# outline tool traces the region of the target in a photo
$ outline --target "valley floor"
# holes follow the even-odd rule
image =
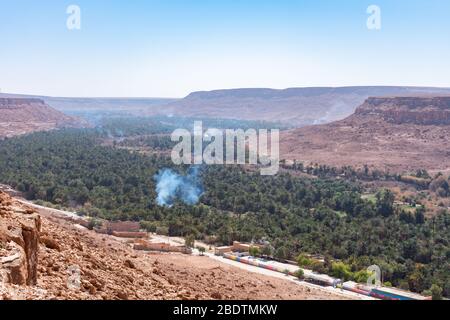
[[[349,296],[337,294],[284,279],[250,272],[223,262],[206,257],[176,254],[151,254],[134,250],[124,242],[105,235],[101,235],[78,226],[57,216],[53,210],[40,207],[38,210],[42,218],[42,228],[38,267],[38,282],[36,287],[9,286],[0,290],[0,298],[7,299],[146,299],[154,300],[177,299],[241,299],[245,300],[276,299],[302,300],[351,299]]]

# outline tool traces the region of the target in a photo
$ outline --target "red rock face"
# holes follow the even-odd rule
[[[280,153],[282,158],[301,161],[308,163],[317,163],[340,167],[350,165],[357,167],[369,166],[378,169],[401,173],[421,169],[444,171],[450,167],[450,115],[450,96],[426,97],[411,96],[413,97],[394,97],[370,98],[356,110],[355,114],[343,120],[324,125],[306,127],[281,133]]]
[[[356,111],[356,115],[375,115],[380,117],[384,120],[391,123],[400,124],[408,123],[422,125],[450,125],[450,97],[397,97],[393,98],[370,98],[360,107]]]
[[[450,111],[432,111],[418,112],[404,111],[390,110],[383,113],[383,117],[386,121],[398,124],[407,123],[412,123],[422,125],[450,125]]]
[[[0,139],[3,137],[11,137],[16,135],[20,135],[36,131],[43,131],[66,127],[84,127],[88,125],[85,121],[66,115],[52,108],[42,100],[29,98],[0,98]]]
[[[39,242],[39,235],[41,224],[40,216],[31,210],[18,207],[8,195],[0,192],[0,283],[23,285],[35,285],[37,281],[37,273]]]
[[[1,113],[0,122],[20,122],[24,123],[29,122],[51,122],[56,124],[75,123],[75,119],[60,112],[50,107],[42,100],[38,99],[0,98],[0,111]]]

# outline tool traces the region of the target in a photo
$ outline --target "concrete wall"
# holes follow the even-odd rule
[[[133,248],[136,250],[151,251],[172,252],[177,252],[182,253],[189,254],[193,253],[191,249],[184,246],[172,246],[167,243],[155,243],[147,241],[141,239],[134,242],[134,244]]]
[[[139,232],[141,229],[139,222],[125,221],[118,221],[114,222],[107,222],[104,227],[108,230],[112,231],[121,232]]]
[[[148,236],[149,235],[145,232],[121,232],[113,231],[112,234],[114,236],[122,238],[147,238]]]

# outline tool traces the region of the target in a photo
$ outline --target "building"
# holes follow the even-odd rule
[[[191,254],[192,250],[189,248],[183,245],[178,246],[170,245],[169,243],[161,242],[153,242],[146,240],[142,239],[138,239],[134,241],[133,247],[135,250],[148,251],[171,252],[175,252],[187,254]]]
[[[261,249],[262,247],[261,245],[255,244],[249,244],[243,243],[236,241],[233,242],[232,251],[237,252],[249,252],[251,248],[256,248]]]
[[[231,253],[232,251],[232,246],[223,246],[219,247],[216,247],[215,250],[215,255],[219,256],[223,256],[226,253]]]
[[[108,221],[105,225],[105,228],[111,232],[139,232],[141,229],[140,224],[139,222],[125,221],[116,221],[112,222]]]
[[[251,248],[255,248],[261,249],[262,247],[261,245],[253,244],[249,244],[243,243],[236,241],[234,241],[232,246],[226,246],[216,247],[215,250],[215,255],[219,256],[223,256],[225,253],[229,253],[236,252],[243,253],[243,252],[247,253],[249,252]]]

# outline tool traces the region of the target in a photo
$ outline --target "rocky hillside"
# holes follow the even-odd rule
[[[450,89],[410,87],[340,87],[336,88],[324,87],[322,88],[292,88],[283,90],[267,89],[248,89],[218,90],[206,92],[194,92],[183,99],[169,104],[161,110],[165,113],[183,116],[226,118],[248,120],[278,121],[293,126],[299,126],[328,123],[333,121],[342,119],[354,113],[355,109],[371,96],[393,96],[419,94],[450,94]]]
[[[47,130],[63,127],[77,127],[84,126],[85,122],[79,119],[68,116],[52,108],[42,100],[30,98],[0,98],[0,137],[6,137],[23,134],[34,131]]]
[[[409,97],[369,98],[356,110],[355,114],[343,120],[324,125],[312,126],[289,131],[283,134],[281,138],[281,150],[282,158],[302,160],[309,162],[341,166],[345,165],[362,166],[366,164],[372,167],[400,172],[417,169],[444,170],[450,168],[450,97],[408,96]]]
[[[71,299],[106,300],[145,299],[157,300],[174,299],[298,299],[344,299],[349,297],[333,294],[324,290],[299,285],[289,281],[248,272],[216,261],[206,257],[177,254],[151,254],[134,250],[125,242],[109,236],[95,233],[60,217],[55,216],[40,208],[38,214],[0,191],[0,299],[55,299],[62,300]]]
[[[75,97],[77,98],[63,97],[37,96],[16,94],[0,93],[0,98],[38,99],[43,101],[57,110],[65,114],[82,118],[91,123],[96,124],[95,122],[105,116],[109,116],[113,115],[118,116],[127,116],[131,115],[136,116],[159,114],[165,105],[174,102],[179,99],[161,98],[87,98]]]
[[[362,116],[369,115],[376,115],[391,123],[400,124],[407,123],[421,125],[450,125],[450,96],[446,97],[425,97],[421,98],[415,97],[403,97],[381,98],[370,98],[361,106],[357,108],[356,115]]]
[[[41,225],[40,215],[35,214],[33,210],[24,208],[16,203],[6,194],[0,193],[0,283],[23,285],[35,285],[37,282],[37,269],[39,248],[39,236]]]

